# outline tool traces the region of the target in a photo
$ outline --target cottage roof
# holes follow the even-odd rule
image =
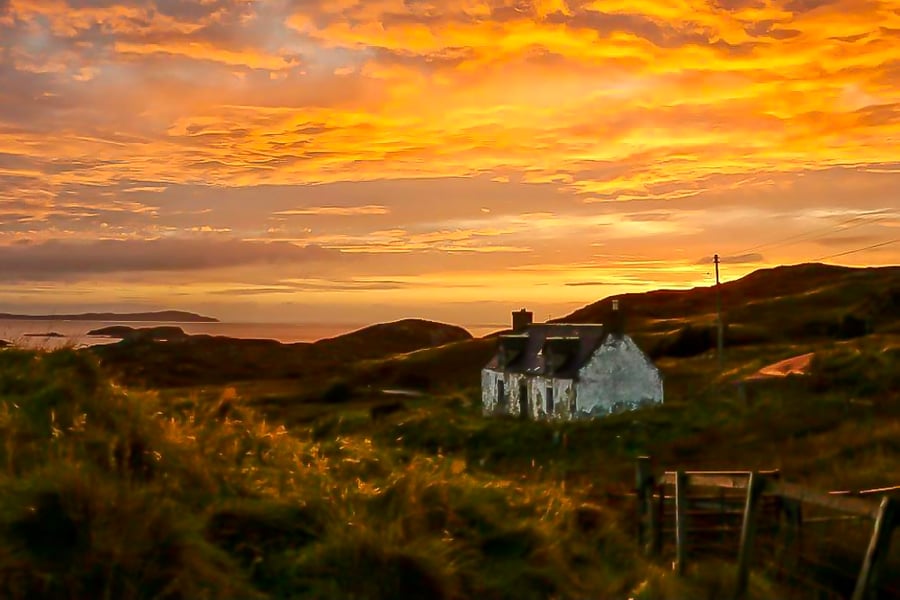
[[[551,376],[559,378],[574,378],[587,363],[606,338],[607,333],[602,325],[590,324],[553,324],[545,323],[531,325],[521,333],[500,336],[498,352],[487,366],[488,369],[501,370],[516,373]]]

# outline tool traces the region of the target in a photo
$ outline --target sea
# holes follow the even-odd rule
[[[283,343],[312,342],[338,336],[364,328],[369,324],[349,323],[241,323],[222,322],[215,323],[124,321],[8,320],[0,319],[0,339],[21,347],[50,350],[65,347],[82,347],[119,342],[118,339],[86,335],[89,331],[116,325],[123,325],[135,328],[166,326],[178,326],[191,335],[201,334],[246,339],[272,339]],[[463,327],[475,337],[481,337],[504,329],[503,325],[481,324]]]

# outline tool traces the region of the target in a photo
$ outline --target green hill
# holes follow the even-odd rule
[[[728,353],[741,348],[756,353],[761,360],[784,358],[784,349],[797,344],[822,344],[877,333],[900,333],[900,267],[858,269],[815,264],[809,264],[761,270],[721,286],[726,325],[726,346]],[[716,291],[713,286],[686,290],[666,290],[610,297],[585,307],[555,322],[601,323],[606,319],[613,299],[618,299],[627,319],[626,330],[651,357],[661,361],[665,372],[668,368],[665,358],[686,358],[708,354],[716,347]],[[405,356],[391,357],[358,365],[347,376],[358,385],[397,386],[426,390],[463,389],[479,385],[481,369],[494,353],[496,342],[491,338],[458,342],[442,347],[426,349]],[[674,377],[682,375],[675,368]]]
[[[756,271],[740,279],[721,285],[722,306],[732,346],[765,342],[848,338],[875,332],[900,331],[900,267],[890,267],[859,269],[818,264],[804,264]],[[613,299],[618,299],[628,317],[629,330],[645,342],[650,353],[665,354],[665,350],[654,345],[674,341],[663,337],[678,334],[680,329],[689,326],[697,330],[711,332],[716,320],[716,290],[714,286],[682,290],[663,290],[640,294],[628,294],[611,297],[583,308],[560,320],[564,322],[602,322]],[[711,341],[701,351],[713,347]]]
[[[165,341],[154,339],[152,327],[145,336],[142,329],[135,330],[119,343],[92,347],[88,351],[99,357],[104,367],[122,381],[131,385],[158,388],[227,383],[237,381],[284,379],[304,380],[313,387],[320,387],[332,374],[342,372],[358,361],[384,357],[471,338],[470,334],[460,327],[421,320],[410,319],[366,328],[344,335],[312,343],[283,344],[274,340],[241,339],[204,335],[181,335]]]
[[[325,383],[339,378],[357,386],[405,387],[422,390],[461,389],[479,384],[479,371],[493,353],[493,340],[474,340],[462,328],[418,320],[407,320],[371,327],[339,337],[310,344],[283,344],[270,340],[242,340],[208,336],[186,336],[175,343],[158,342],[151,339],[135,339],[91,349],[115,375],[126,382],[151,387],[178,387],[246,381],[292,379],[300,386],[320,393]],[[900,267],[861,269],[812,264],[765,269],[720,286],[727,325],[726,342],[728,349],[848,339],[875,332],[900,332]],[[598,301],[557,321],[602,323],[613,298],[618,298],[627,318],[627,329],[642,348],[658,361],[667,357],[685,358],[702,355],[715,348],[716,291],[713,286],[684,290],[667,290],[617,296]]]
[[[291,598],[391,600],[397,598],[431,600],[623,597],[644,579],[662,580],[641,560],[610,509],[585,503],[580,493],[470,467],[464,459],[394,447],[368,437],[343,434],[326,439],[307,431],[269,424],[244,405],[232,389],[223,390],[214,404],[196,403],[189,394],[172,398],[110,386],[90,355],[66,350],[42,354],[5,349],[0,355],[0,465],[0,597],[12,599],[81,600],[105,598],[128,600],[216,598],[242,600]]]
[[[661,346],[656,362],[667,377],[664,405],[592,421],[547,423],[481,416],[478,372],[495,349],[495,339],[473,340],[457,328],[419,322],[391,324],[297,348],[272,342],[189,336],[188,342],[116,344],[109,356],[95,350],[36,353],[6,348],[0,353],[0,596],[13,599],[288,598],[568,599],[713,600],[728,594],[735,566],[715,560],[696,561],[685,580],[674,577],[669,565],[647,561],[634,544],[634,458],[651,454],[659,467],[694,469],[780,469],[783,479],[826,491],[896,486],[900,466],[900,334],[897,330],[897,269],[846,270],[812,265],[763,271],[726,285],[730,326],[759,327],[759,340],[729,346],[722,372],[712,350],[698,350],[685,332],[709,327],[714,297],[708,289],[625,296],[622,302],[636,337]],[[851,569],[865,548],[865,530],[857,524],[811,525],[803,532],[807,550],[814,551],[817,538],[841,541],[827,558]],[[768,363],[809,352],[815,353],[810,376],[779,379],[749,390],[736,383]],[[760,557],[751,582],[750,599],[784,598],[784,582],[770,577]],[[900,557],[893,553],[885,570],[886,584],[899,587]],[[571,315],[572,320],[602,319],[607,301]],[[385,396],[387,387],[423,390],[422,395]],[[140,389],[120,382],[178,384]],[[864,328],[846,329],[847,314],[864,323]],[[328,382],[327,389],[315,389],[310,382]]]

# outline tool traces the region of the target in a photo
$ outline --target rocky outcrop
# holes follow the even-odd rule
[[[88,331],[88,336],[113,338],[125,340],[160,341],[183,339],[189,336],[180,327],[172,326],[166,326],[143,328],[134,328],[126,326],[112,326]]]

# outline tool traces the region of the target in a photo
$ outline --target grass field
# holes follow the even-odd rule
[[[216,405],[123,390],[107,383],[89,358],[66,350],[42,355],[5,350],[0,357],[0,426],[4,435],[0,505],[0,594],[7,598],[390,598],[623,597],[654,574],[640,560],[612,510],[585,505],[581,496],[542,478],[498,477],[494,470],[474,468],[463,457],[383,441],[394,424],[366,433],[341,431],[353,420],[352,411],[326,435],[313,429],[296,433],[258,419],[231,389],[224,389]]]
[[[477,370],[494,349],[492,340],[464,341],[389,357],[374,357],[323,373],[330,386],[312,389],[307,378],[280,377],[154,389],[121,386],[91,353],[66,350],[48,353],[0,350],[0,591],[3,598],[326,598],[386,599],[391,598],[587,598],[651,600],[703,600],[723,597],[734,566],[713,561],[695,565],[687,579],[676,579],[667,566],[646,561],[635,546],[630,498],[635,457],[650,454],[659,465],[689,468],[781,468],[784,479],[826,490],[894,486],[900,469],[900,336],[881,308],[871,331],[849,337],[828,329],[789,340],[768,330],[767,340],[729,348],[723,373],[711,351],[657,357],[666,381],[666,404],[591,422],[545,423],[481,417]],[[815,351],[812,374],[740,388],[735,382],[770,362]],[[778,598],[780,593],[762,572],[752,580],[751,598]],[[384,386],[422,389],[422,396],[395,398],[379,393]],[[853,295],[850,309],[831,310],[832,323],[861,306]],[[680,321],[659,334],[675,340],[687,323]],[[660,322],[635,319],[641,334]]]
[[[879,486],[900,470],[900,428],[896,379],[900,364],[900,338],[883,336],[836,344],[824,352],[810,381],[764,390],[749,404],[716,383],[691,389],[716,362],[708,356],[663,365],[696,398],[675,395],[664,406],[592,422],[547,424],[481,417],[475,390],[408,399],[404,410],[373,422],[370,409],[382,399],[358,397],[336,406],[273,402],[286,383],[138,393],[111,385],[89,357],[69,351],[39,354],[10,350],[0,353],[0,426],[4,435],[0,505],[0,595],[11,598],[285,598],[714,598],[732,572],[726,565],[703,565],[685,582],[639,557],[629,525],[630,503],[622,498],[631,486],[634,457],[650,452],[659,462],[699,467],[777,467],[789,478],[829,489]],[[754,597],[770,598],[773,591],[763,579],[754,581]]]

